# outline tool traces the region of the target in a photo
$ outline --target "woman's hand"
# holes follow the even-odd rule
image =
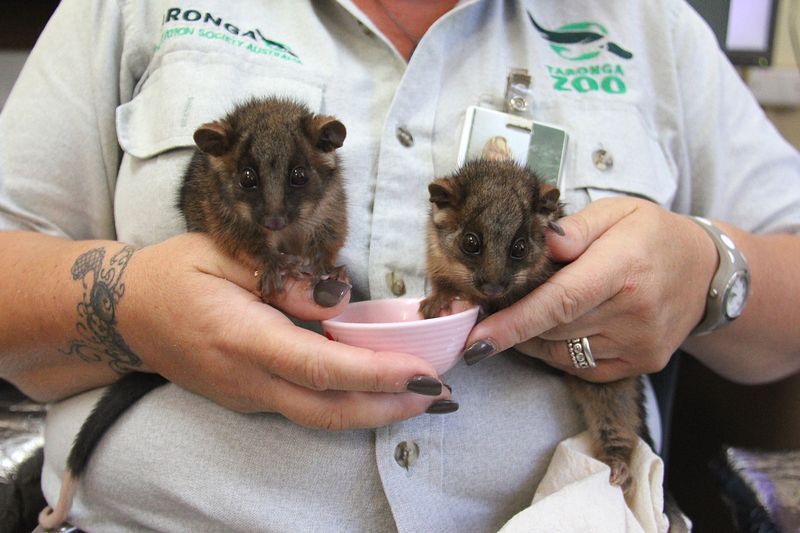
[[[547,235],[554,261],[568,263],[546,282],[516,304],[489,317],[475,327],[469,337],[465,357],[470,364],[512,346],[525,354],[543,359],[548,364],[591,381],[604,382],[660,370],[701,319],[705,308],[706,294],[718,261],[715,247],[704,231],[688,218],[675,214],[647,201],[629,198],[614,198],[596,201],[577,214],[559,220],[566,236]],[[573,366],[566,340],[587,336],[597,367],[578,370]]]
[[[294,325],[284,313],[303,320],[320,320],[338,315],[349,300],[349,285],[332,280],[311,287],[308,280],[288,280],[286,290],[265,305],[256,293],[257,279],[251,269],[221,253],[206,235],[185,234],[137,251],[130,261],[126,277],[126,293],[118,308],[119,330],[131,350],[140,356],[146,368],[161,374],[174,383],[238,412],[277,412],[304,426],[334,429],[380,426],[417,415],[429,410],[439,412],[454,410],[458,405],[448,401],[451,396],[428,361],[403,353],[378,353],[341,344]]]

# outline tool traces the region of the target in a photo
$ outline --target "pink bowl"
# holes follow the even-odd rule
[[[347,344],[379,351],[391,351],[408,353],[428,360],[441,375],[454,366],[459,358],[468,335],[477,320],[478,312],[477,306],[455,314],[424,320],[418,311],[421,298],[395,298],[350,303],[343,313],[334,318],[322,321],[323,330],[330,339]]]

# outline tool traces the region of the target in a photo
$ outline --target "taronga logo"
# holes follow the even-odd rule
[[[193,9],[169,8],[163,17],[162,26],[170,26],[163,30],[160,41],[156,46],[158,50],[165,41],[179,37],[193,36],[222,43],[244,49],[255,54],[270,56],[300,64],[302,63],[297,54],[284,44],[266,37],[258,28],[244,29],[239,26],[209,12],[204,12]]]
[[[545,40],[550,43],[550,48],[562,59],[570,63],[560,62],[554,65],[544,65],[553,82],[553,89],[562,92],[576,92],[580,93],[601,92],[608,94],[626,94],[628,89],[625,78],[624,63],[618,60],[629,60],[633,58],[632,53],[609,39],[607,30],[603,25],[593,22],[570,23],[552,30],[540,26],[529,12],[531,22]]]
[[[631,59],[633,54],[608,39],[608,30],[600,24],[593,22],[581,22],[568,24],[560,27],[555,30],[548,30],[539,25],[529,13],[530,20],[543,37],[551,43],[551,49],[564,59],[575,61],[591,60],[598,57],[604,50],[623,59]]]

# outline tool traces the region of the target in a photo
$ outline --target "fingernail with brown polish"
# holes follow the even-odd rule
[[[425,413],[432,414],[446,414],[451,413],[457,411],[459,407],[458,403],[452,400],[438,400],[429,406]]]
[[[550,221],[547,226],[553,231],[560,236],[565,236],[565,232],[562,227],[558,222],[554,221]]]
[[[351,285],[334,279],[320,280],[315,286],[313,292],[313,298],[316,303],[322,307],[328,308],[336,306],[351,289]]]
[[[485,340],[478,340],[463,352],[463,357],[467,365],[472,365],[494,354],[497,350],[495,345],[491,341]]]
[[[432,377],[426,376],[415,376],[408,381],[406,385],[406,390],[419,394],[431,396],[438,396],[442,390],[442,383],[438,380]]]

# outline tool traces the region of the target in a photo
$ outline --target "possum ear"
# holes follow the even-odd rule
[[[559,201],[560,195],[560,191],[555,187],[545,183],[539,184],[539,198],[537,203],[536,216],[540,223],[546,226],[560,235],[564,236],[564,231],[556,220],[562,216],[562,205]]]
[[[448,178],[439,178],[430,183],[428,186],[430,197],[430,202],[440,209],[451,207],[457,207],[461,201],[461,195],[457,185],[454,181]]]
[[[435,226],[440,228],[445,227],[452,227],[457,223],[456,216],[456,209],[460,206],[462,199],[461,191],[456,182],[448,178],[439,178],[430,183],[428,186],[430,197],[430,201],[433,205],[431,210],[432,220]]]
[[[195,131],[193,138],[198,148],[203,152],[209,155],[216,156],[221,156],[228,152],[231,147],[231,129],[229,123],[222,121],[218,121],[204,124]]]
[[[346,136],[346,129],[344,125],[333,117],[327,116],[321,116],[315,118],[313,125],[312,139],[314,140],[316,147],[324,152],[330,152],[342,146]]]

